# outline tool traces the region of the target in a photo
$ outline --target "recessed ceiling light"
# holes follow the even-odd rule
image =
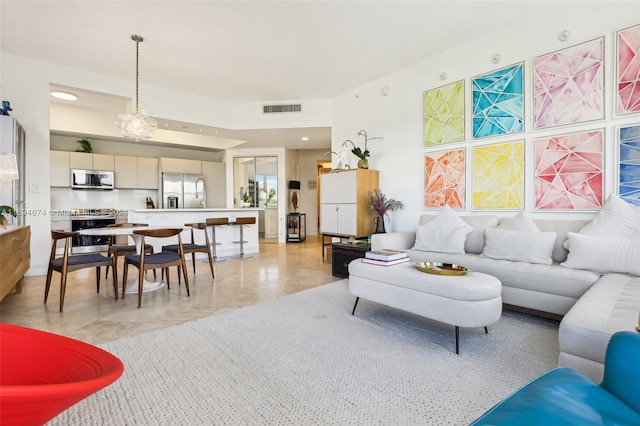
[[[308,137],[304,136],[301,138],[303,141],[307,141],[310,139]]]
[[[51,94],[53,97],[64,100],[74,101],[78,99],[78,96],[72,93],[63,91],[52,91]]]

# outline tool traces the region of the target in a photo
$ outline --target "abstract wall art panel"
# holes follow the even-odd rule
[[[524,141],[516,141],[473,148],[472,161],[473,166],[472,181],[472,207],[476,209],[524,209]]]
[[[472,79],[473,115],[473,138],[481,138],[524,131],[524,109],[523,62]]]
[[[456,149],[458,150],[431,152],[425,154],[425,178],[424,207],[429,208],[438,208],[447,205],[452,208],[465,208],[465,149]]]
[[[619,168],[618,191],[621,198],[633,205],[640,206],[640,124],[634,126],[622,127],[618,129],[619,149]]]
[[[595,120],[604,119],[604,101],[603,38],[590,41],[533,59],[534,129],[540,129]]]
[[[617,54],[617,77],[616,84],[617,88],[616,111],[617,115],[640,112],[640,24],[617,32],[616,40]]]
[[[535,169],[534,176],[535,208],[541,210],[594,210],[601,207],[603,199],[603,163],[604,131],[601,129],[585,132],[540,138],[534,140],[534,152]]]
[[[464,110],[464,79],[463,80],[424,92],[423,102],[424,146],[438,145],[443,143],[463,141],[465,137],[464,128],[465,123]]]

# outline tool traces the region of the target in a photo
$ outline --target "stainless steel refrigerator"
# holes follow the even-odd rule
[[[178,209],[187,208],[206,208],[206,190],[204,176],[196,174],[170,173],[162,173],[162,208],[174,208]]]

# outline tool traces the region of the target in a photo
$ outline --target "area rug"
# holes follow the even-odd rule
[[[460,355],[455,355],[453,327],[364,300],[360,301],[355,316],[350,315],[354,299],[349,293],[346,279],[272,301],[187,323],[103,344],[102,348],[118,356],[125,365],[125,373],[117,382],[72,407],[50,422],[55,425],[443,425],[465,425],[503,398],[538,375],[558,365],[557,321],[504,310],[500,320],[485,334],[482,328],[460,330]]]

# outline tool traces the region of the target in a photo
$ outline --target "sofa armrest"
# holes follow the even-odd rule
[[[411,231],[407,231],[403,232],[380,233],[371,235],[371,250],[379,250],[385,248],[399,250],[404,250],[412,248],[415,242],[415,232]]]

